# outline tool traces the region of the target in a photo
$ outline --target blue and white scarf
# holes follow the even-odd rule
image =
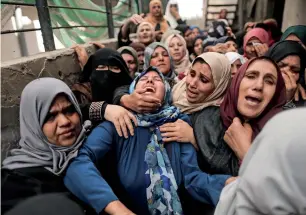
[[[156,113],[148,114],[135,114],[138,122],[138,126],[145,127],[149,127],[152,134],[145,153],[145,159],[146,169],[145,173],[146,185],[146,192],[149,211],[153,215],[157,214],[166,215],[182,215],[183,213],[181,203],[177,191],[178,188],[167,152],[164,146],[159,128],[163,124],[169,122],[173,122],[177,120],[179,116],[179,109],[174,106],[171,106],[171,90],[169,85],[160,71],[154,67],[149,67],[134,80],[130,87],[130,93],[133,92],[139,79],[150,71],[154,71],[160,75],[165,85],[165,95],[162,107]]]

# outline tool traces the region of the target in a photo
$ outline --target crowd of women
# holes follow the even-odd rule
[[[207,32],[193,26],[187,26],[179,15],[177,1],[169,1],[165,17],[160,0],[151,0],[149,15],[134,15],[123,24],[118,35],[118,50],[109,49],[96,42],[98,50],[89,57],[82,46],[74,47],[82,69],[79,81],[70,88],[63,81],[53,78],[40,78],[32,81],[23,90],[20,103],[20,135],[19,148],[13,149],[8,157],[2,163],[1,178],[2,200],[1,211],[8,214],[25,214],[26,208],[32,208],[29,213],[60,214],[138,214],[142,215],[221,214],[272,214],[276,215],[291,214],[306,214],[306,176],[305,171],[306,135],[305,131],[306,123],[306,25],[291,26],[282,34],[273,18],[260,23],[246,23],[244,31],[234,34],[228,26],[225,10]],[[67,203],[68,208],[64,209],[63,203]]]

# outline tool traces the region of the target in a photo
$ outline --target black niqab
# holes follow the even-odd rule
[[[86,64],[80,77],[80,83],[87,82],[91,82],[92,98],[93,102],[100,101],[105,101],[108,103],[112,103],[113,94],[116,88],[124,85],[128,85],[132,82],[132,78],[128,75],[128,68],[125,62],[121,56],[117,51],[108,48],[104,48],[99,50],[95,53],[91,55]],[[121,73],[116,73],[110,70],[96,70],[99,65],[111,66],[115,66],[121,69]]]

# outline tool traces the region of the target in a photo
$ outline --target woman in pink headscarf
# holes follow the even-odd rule
[[[268,51],[269,37],[268,33],[263,29],[261,28],[255,28],[247,32],[244,38],[244,42],[243,46],[244,50],[244,56],[248,59],[250,59],[256,57],[262,56]]]

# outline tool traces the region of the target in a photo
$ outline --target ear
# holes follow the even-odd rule
[[[84,83],[84,82],[88,82],[90,77],[93,70],[93,55],[91,55],[88,60],[83,69],[82,73],[80,75],[79,82]]]

